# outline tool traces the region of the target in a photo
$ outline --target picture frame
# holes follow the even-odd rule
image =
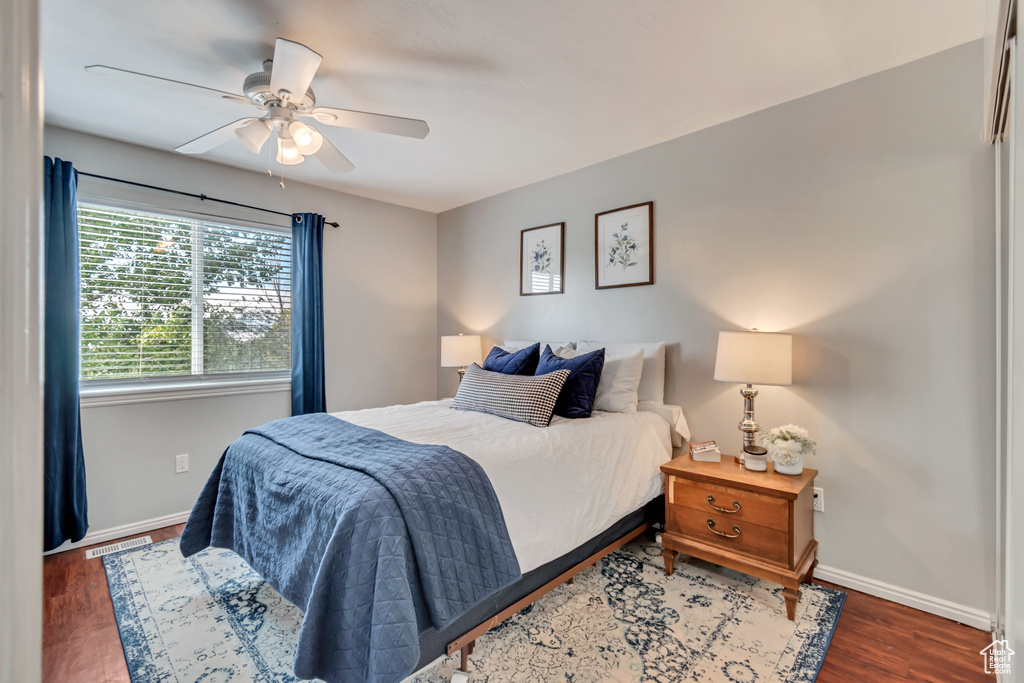
[[[565,223],[561,222],[522,230],[520,245],[520,296],[529,296],[557,294],[564,294],[564,268],[565,264],[564,243]]]
[[[595,289],[605,289],[649,285],[654,284],[654,241],[653,200],[595,214]]]

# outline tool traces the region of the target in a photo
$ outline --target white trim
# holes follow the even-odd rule
[[[100,530],[89,532],[80,542],[66,543],[55,549],[43,554],[50,555],[126,537],[186,522],[190,514],[190,510],[173,514]]]
[[[1003,529],[1004,521],[1004,473],[1005,461],[1003,412],[1006,398],[1006,376],[1003,371],[1004,336],[1006,332],[1002,306],[1004,295],[1003,286],[1006,276],[1002,265],[1003,251],[1002,242],[1004,226],[1008,224],[1008,217],[1004,215],[1002,184],[1004,179],[1002,169],[1004,155],[1012,149],[1004,135],[995,142],[995,209],[997,218],[995,226],[995,273],[996,294],[995,393],[995,479],[996,483],[994,500],[995,516],[995,606],[994,631],[1000,631],[1004,619],[1003,608],[1004,583],[1005,579],[1003,570],[1005,534]]]
[[[986,611],[959,604],[842,570],[824,565],[820,565],[814,569],[814,578],[842,586],[955,621],[990,633],[993,628],[993,615]]]
[[[82,388],[80,402],[83,409],[89,408],[163,401],[194,399],[249,394],[284,392],[290,390],[291,378],[229,380],[213,380],[156,384],[142,386],[131,384],[126,385]]]
[[[997,624],[996,625],[992,632],[992,644],[993,644],[998,641],[1006,641],[1005,630]],[[996,673],[996,679],[997,683],[1012,683],[1011,679],[1006,674],[1000,673]],[[983,652],[992,646],[990,645],[983,649],[982,652]]]
[[[934,614],[991,633],[993,625],[993,615],[988,612],[910,590],[825,565],[819,565],[814,571],[815,578],[849,588],[893,602]],[[78,542],[65,544],[43,555],[50,555],[123,538],[187,522],[190,510],[91,532]]]
[[[1009,528],[1009,514],[1012,498],[1010,471],[1010,456],[1012,444],[1012,378],[1014,350],[1013,310],[1014,254],[1016,137],[1015,106],[1015,85],[1016,55],[1015,38],[1009,38],[1005,45],[1009,58],[1005,86],[1008,91],[1006,110],[1006,130],[996,144],[996,261],[996,429],[995,472],[996,476],[995,505],[996,516],[995,560],[995,628],[997,632],[1005,632],[1013,585],[1008,585],[1011,561],[1008,549],[1010,541]],[[1007,178],[1003,177],[1003,158],[1008,159]],[[1004,234],[1006,238],[1006,251],[1002,250]],[[1005,203],[1002,192],[1005,182],[1006,188]],[[1003,268],[1004,258],[1007,268]]]
[[[1024,228],[1024,203],[1017,190],[1022,184],[1022,177],[1017,174],[1018,157],[1024,155],[1024,145],[1018,145],[1016,139],[1024,124],[1024,107],[1018,110],[1016,104],[1016,73],[1019,58],[1015,38],[1011,41],[1010,80],[1010,158],[1008,245],[1006,281],[1007,293],[1005,329],[1006,333],[1007,364],[1005,370],[1006,383],[1005,452],[1002,475],[1003,511],[1003,589],[1000,624],[1010,645],[1019,650],[1024,642],[1024,633],[1020,632],[1022,598],[1019,577],[1024,550],[1016,545],[1021,534],[1016,527],[1024,518],[1021,512],[1020,494],[1015,492],[1015,484],[1021,477],[1017,470],[1024,462],[1021,434],[1024,423],[1024,401],[1024,367],[1020,343],[1024,328],[1024,301],[1021,297],[1024,283],[1020,275],[1024,268],[1024,250],[1017,234],[1018,229]],[[1018,11],[1017,16],[1018,31],[1023,20]]]
[[[41,681],[43,505],[43,326],[43,219],[42,85],[39,58],[39,0],[3,0],[0,4],[0,202],[0,549],[0,683],[33,683]]]

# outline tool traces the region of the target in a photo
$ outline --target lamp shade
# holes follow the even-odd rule
[[[256,119],[249,122],[239,128],[235,129],[235,133],[250,150],[255,153],[259,153],[263,145],[271,134],[271,130],[265,120],[261,119]]]
[[[323,137],[319,132],[303,123],[298,121],[293,121],[288,128],[292,138],[295,142],[298,150],[302,155],[306,156],[314,154],[319,150],[323,142]]]
[[[481,339],[479,335],[454,335],[454,336],[441,336],[441,367],[466,367],[474,363],[482,364],[482,356]]]
[[[772,385],[792,385],[792,336],[788,334],[753,332],[729,332],[723,331],[719,333],[714,380],[747,384]]]
[[[283,165],[296,165],[302,163],[304,156],[300,153],[294,140],[290,138],[279,137],[278,142],[278,152],[276,158],[277,162]]]

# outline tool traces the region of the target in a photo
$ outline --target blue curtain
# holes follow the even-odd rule
[[[293,214],[292,221],[292,296],[291,301],[292,415],[326,411],[324,350],[323,275],[323,233],[325,222],[324,216],[313,213]]]
[[[85,469],[80,422],[79,387],[80,352],[79,257],[75,172],[70,162],[44,157],[45,320],[44,373],[44,548],[49,551],[68,540],[77,541],[83,538],[88,528]]]

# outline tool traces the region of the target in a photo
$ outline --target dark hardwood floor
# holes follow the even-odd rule
[[[43,682],[48,683],[131,683],[122,650],[105,573],[101,558],[85,560],[86,547],[44,557],[43,664]],[[184,525],[177,525],[138,535],[150,535],[155,543],[180,536]]]
[[[939,682],[987,680],[979,653],[991,640],[988,633],[868,595],[823,582],[816,582],[849,593],[818,679],[821,683],[856,681],[932,681]],[[85,548],[46,557],[44,561],[44,621],[43,680],[50,683],[130,683],[122,651],[103,565],[101,559],[85,560]],[[180,536],[183,524],[147,533],[156,542]]]
[[[985,676],[980,651],[991,642],[991,634],[962,624],[827,582],[814,580],[818,584],[846,592],[848,596],[817,680],[822,683],[854,681],[932,681],[944,683],[995,680],[994,676]]]

